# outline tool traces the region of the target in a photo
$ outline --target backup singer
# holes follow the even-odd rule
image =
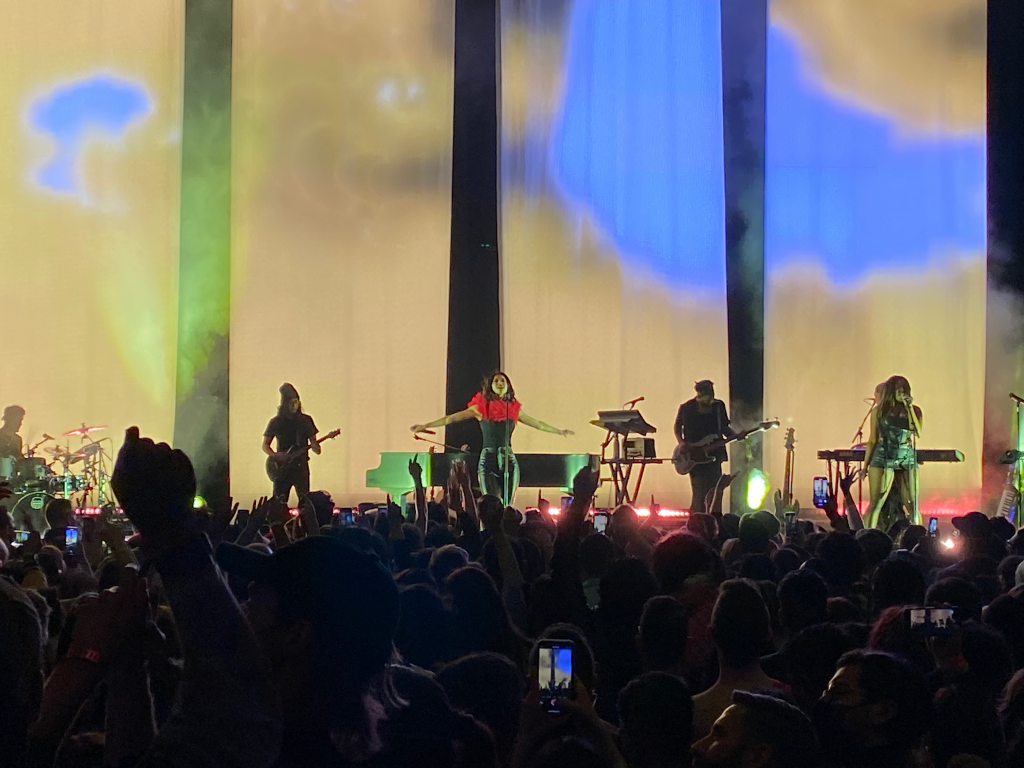
[[[317,428],[312,418],[303,412],[298,392],[291,383],[284,383],[279,390],[281,397],[277,415],[270,420],[265,431],[262,447],[264,453],[279,462],[281,466],[273,480],[273,496],[287,502],[293,486],[299,499],[310,493],[310,480],[308,450],[320,455],[322,449],[316,440]],[[271,444],[275,438],[277,442],[276,452]]]
[[[734,436],[724,402],[715,398],[713,381],[703,380],[695,383],[696,397],[679,406],[674,426],[674,431],[678,444],[696,443],[709,436],[726,438]],[[722,514],[720,495],[716,494],[713,509],[706,509],[706,497],[723,476],[721,464],[728,459],[725,448],[721,447],[710,453],[714,461],[694,467],[689,473],[692,491],[690,514],[711,513],[720,518]]]
[[[889,530],[901,514],[903,506],[911,524],[920,524],[918,505],[918,467],[916,451],[916,440],[921,434],[922,410],[913,404],[910,385],[907,379],[897,375],[889,378],[884,384],[881,397],[871,414],[870,433],[861,476],[866,473],[869,481],[870,507],[864,521],[866,526]],[[895,483],[901,503],[887,506],[886,501]]]
[[[519,483],[519,469],[517,460],[511,448],[511,437],[517,421],[543,432],[565,436],[574,434],[571,430],[553,427],[522,412],[522,407],[506,374],[499,371],[485,377],[481,389],[469,402],[466,409],[425,424],[418,424],[411,427],[411,432],[418,433],[434,428],[475,418],[480,424],[484,442],[478,465],[478,478],[481,491],[501,498],[506,505],[511,504]]]

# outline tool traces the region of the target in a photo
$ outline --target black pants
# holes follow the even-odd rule
[[[273,484],[273,496],[288,503],[291,490],[294,487],[299,500],[310,492],[310,475],[308,461],[299,461],[282,469]]]
[[[501,499],[505,505],[511,505],[520,481],[519,465],[515,455],[510,448],[484,448],[481,453],[478,465],[478,481],[482,493],[494,495]],[[508,479],[507,488],[508,492],[506,497],[506,460],[507,462]]]
[[[701,464],[693,468],[689,474],[693,495],[690,510],[690,514],[705,513],[711,513],[720,519],[722,515],[722,503],[721,496],[717,495],[712,509],[706,509],[705,504],[708,493],[714,489],[719,479],[723,477],[720,462],[715,461],[705,464]]]

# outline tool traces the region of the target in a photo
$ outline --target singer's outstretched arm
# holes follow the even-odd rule
[[[574,434],[571,430],[565,429],[560,429],[547,424],[524,413],[520,412],[519,421],[527,426],[531,427],[540,431],[565,436]]]
[[[474,419],[479,420],[483,417],[475,407],[471,407],[424,424],[418,424],[414,425],[410,428],[412,432],[419,433],[432,428],[446,426],[449,424]]]

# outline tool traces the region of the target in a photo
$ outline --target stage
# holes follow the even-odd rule
[[[731,448],[726,508],[743,511],[751,470],[762,471],[770,495],[784,482],[786,431],[795,430],[793,494],[810,511],[813,479],[829,473],[817,452],[843,450],[867,439],[858,430],[877,384],[897,373],[908,378],[924,417],[918,449],[959,450],[964,460],[922,464],[919,492],[923,517],[994,510],[1008,473],[998,458],[1019,443],[1012,392],[1024,393],[1020,239],[1019,104],[1013,77],[989,66],[1010,43],[989,49],[985,0],[928,4],[897,0],[883,7],[801,0],[468,3],[461,0],[355,0],[345,3],[204,3],[91,0],[66,8],[44,3],[17,8],[0,34],[8,78],[0,89],[0,113],[11,118],[0,145],[12,170],[0,187],[0,244],[6,293],[2,403],[25,407],[21,438],[45,460],[54,476],[85,476],[85,458],[66,467],[47,448],[73,453],[102,438],[106,473],[128,425],[190,453],[206,498],[248,500],[270,492],[260,443],[287,380],[322,434],[341,430],[311,462],[312,487],[328,490],[340,507],[384,499],[385,489],[366,485],[383,454],[427,454],[409,427],[463,409],[493,368],[506,371],[526,414],[575,433],[567,437],[518,427],[512,440],[517,455],[600,456],[605,433],[590,421],[639,397],[660,459],[672,456],[674,416],[699,379],[712,379],[736,430],[778,418],[780,427]],[[667,464],[649,465],[636,503],[683,511],[690,505],[690,484]],[[466,423],[440,430],[440,442],[480,451],[480,428]],[[81,504],[99,504],[101,483],[74,480]],[[516,505],[534,505],[538,489],[524,484]],[[598,507],[615,504],[610,481],[597,492]],[[105,428],[90,437],[65,434],[82,426]],[[555,505],[565,486],[542,488]]]

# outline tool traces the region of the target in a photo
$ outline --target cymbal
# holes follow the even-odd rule
[[[72,454],[71,452],[60,446],[54,447],[48,447],[43,449],[43,452],[48,454],[54,457],[60,457],[71,456]]]
[[[94,455],[104,451],[100,443],[90,443],[83,446],[70,454],[72,457],[83,458]]]
[[[105,430],[107,426],[87,426],[83,423],[81,427],[66,432],[61,435],[65,437],[81,436],[92,433]]]

